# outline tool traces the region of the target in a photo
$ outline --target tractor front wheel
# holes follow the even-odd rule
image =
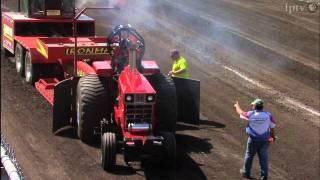
[[[101,153],[102,153],[101,157],[101,161],[103,169],[107,171],[110,171],[114,169],[116,162],[116,158],[117,146],[116,137],[115,133],[111,132],[105,132],[101,137]]]
[[[15,50],[15,58],[16,70],[19,75],[22,76],[24,75],[24,71],[25,63],[24,65],[25,54],[26,50],[19,44],[17,44]]]
[[[174,134],[172,133],[167,132],[163,132],[162,135],[164,139],[164,148],[165,150],[164,155],[165,153],[165,158],[163,158],[165,162],[164,163],[168,165],[173,165],[175,164],[176,156],[176,139]]]
[[[77,122],[78,126],[77,129],[78,135],[81,141],[88,143],[92,142],[94,139],[94,128],[96,127],[100,128],[100,123],[102,119],[110,117],[110,113],[108,113],[109,109],[109,105],[107,88],[107,84],[105,79],[101,78],[96,75],[88,75],[80,78],[77,88],[77,99],[76,103],[77,107]]]

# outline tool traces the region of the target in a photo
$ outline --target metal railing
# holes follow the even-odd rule
[[[1,164],[3,165],[10,180],[23,180],[24,178],[23,172],[20,166],[17,161],[14,150],[13,149],[6,141],[2,133],[1,134]]]

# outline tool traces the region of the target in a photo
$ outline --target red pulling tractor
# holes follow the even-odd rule
[[[106,170],[112,170],[116,162],[116,154],[121,150],[124,155],[124,161],[129,162],[137,160],[144,156],[161,157],[169,163],[175,161],[176,151],[176,142],[175,137],[176,121],[180,119],[194,123],[198,123],[199,111],[199,82],[185,79],[173,79],[161,73],[155,61],[149,60],[142,60],[145,49],[144,39],[129,25],[124,26],[120,25],[116,27],[108,37],[95,37],[95,21],[86,15],[82,15],[85,10],[75,15],[75,0],[19,0],[19,12],[6,12],[2,13],[3,38],[3,45],[6,55],[14,55],[17,73],[25,78],[26,82],[34,85],[37,89],[53,107],[53,133],[58,133],[61,128],[68,125],[74,126],[81,141],[88,143],[101,134],[102,167]]]

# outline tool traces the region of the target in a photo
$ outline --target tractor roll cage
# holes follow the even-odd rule
[[[142,59],[144,55],[145,51],[145,42],[143,37],[133,28],[132,28],[130,24],[127,25],[120,25],[116,26],[108,37],[108,44],[111,45],[115,43],[118,43],[120,48],[120,56],[124,56],[128,51],[129,53],[129,59],[128,59],[130,67],[134,69],[137,68],[140,73],[141,69]],[[110,55],[112,59],[112,66],[113,66],[118,63],[113,63],[116,61],[116,57],[115,53],[110,52]],[[118,41],[119,42],[114,42],[115,38],[116,36]],[[132,53],[133,50],[136,51],[132,57]],[[125,33],[127,37],[122,37]],[[111,51],[112,51],[110,47],[109,49]],[[135,60],[131,61],[130,60],[134,59]],[[134,40],[130,39],[133,38]]]

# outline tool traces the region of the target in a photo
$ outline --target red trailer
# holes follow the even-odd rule
[[[55,1],[43,0],[20,0],[20,12],[6,12],[2,13],[3,39],[3,46],[7,55],[14,55],[17,73],[25,78],[26,82],[32,84],[53,107],[53,116],[52,127],[53,133],[58,134],[62,127],[69,125],[74,126],[81,141],[89,143],[99,135],[101,135],[102,165],[105,170],[111,170],[115,167],[116,155],[120,149],[124,155],[124,161],[129,162],[134,161],[146,156],[157,157],[162,157],[161,160],[170,163],[174,162],[176,153],[175,130],[177,119],[197,124],[199,115],[199,82],[185,79],[173,79],[162,73],[154,60],[143,60],[145,48],[145,42],[141,35],[129,25],[118,25],[107,37],[96,37],[95,32],[95,20],[83,14],[86,9],[75,15],[75,0],[59,0]],[[114,9],[112,6],[104,9]]]

